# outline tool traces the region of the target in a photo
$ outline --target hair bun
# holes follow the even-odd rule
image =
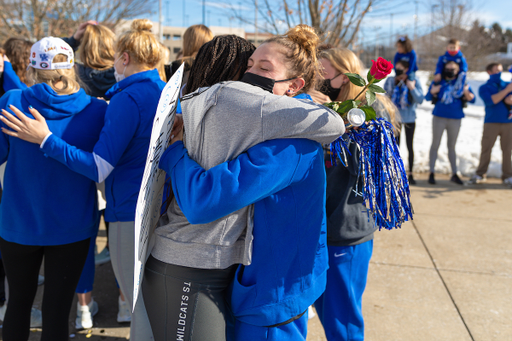
[[[316,49],[320,42],[320,39],[313,28],[307,25],[301,24],[290,29],[285,35],[292,41],[296,43],[309,52],[316,54]]]
[[[137,19],[133,21],[131,25],[132,30],[141,31],[146,31],[151,32],[151,29],[153,25],[151,21],[147,19]]]

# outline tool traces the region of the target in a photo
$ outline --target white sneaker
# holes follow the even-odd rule
[[[468,184],[472,185],[473,184],[479,184],[485,182],[487,179],[480,176],[476,174],[474,175],[473,175],[467,183]]]
[[[122,301],[120,296],[119,295],[118,302],[118,309],[117,322],[120,323],[127,322],[131,322],[131,310],[129,305],[127,301]]]
[[[510,178],[507,178],[503,180],[503,184],[507,185],[512,187],[512,177],[508,177]]]
[[[313,319],[316,315],[316,314],[312,306],[309,306],[308,309],[308,320]]]
[[[98,312],[98,304],[92,298],[91,301],[87,306],[81,306],[78,302],[77,307],[77,316],[75,322],[75,329],[89,329],[93,327],[93,318]]]
[[[34,308],[32,308],[31,311],[31,317],[30,324],[30,328],[41,328],[42,326],[42,314],[41,310]]]

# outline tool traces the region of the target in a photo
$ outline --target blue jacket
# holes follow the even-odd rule
[[[397,52],[394,57],[394,61],[393,63],[396,67],[396,63],[400,60],[408,61],[409,65],[409,66],[407,74],[410,74],[411,72],[415,72],[418,70],[417,61],[417,57],[416,53],[413,49],[411,52],[403,54]]]
[[[0,163],[7,161],[5,173],[3,198],[0,207],[0,236],[8,241],[25,245],[58,245],[71,243],[90,238],[94,233],[98,218],[96,188],[95,182],[70,170],[60,163],[44,155],[39,146],[2,133],[0,137]],[[0,108],[6,108],[10,103],[30,116],[27,106],[31,105],[44,116],[53,135],[69,144],[90,152],[98,140],[102,129],[107,106],[106,102],[89,97],[83,90],[71,95],[59,95],[46,84],[37,84],[24,90],[13,90],[6,93],[0,100]]]
[[[493,103],[491,96],[503,90],[509,83],[505,82],[501,80],[501,73],[497,74],[491,75],[489,80],[484,84],[480,86],[479,90],[479,94],[485,104],[485,116],[484,123],[512,123],[512,120],[508,119],[509,114],[509,110],[503,101],[496,104]]]
[[[15,72],[12,67],[12,64],[9,62],[4,62],[3,83],[3,88],[5,92],[15,89],[26,89],[27,85],[22,82],[21,81],[18,76]]]
[[[424,94],[419,80],[416,80],[416,84],[413,90],[406,89],[408,96],[410,100],[410,105],[404,108],[398,107],[401,117],[401,123],[414,123],[416,119],[416,111],[417,105],[422,103],[424,99]],[[390,91],[399,85],[395,85],[395,77],[388,77],[385,83],[384,88],[388,97],[392,98],[393,93]],[[400,87],[406,87],[405,84]]]
[[[166,84],[159,77],[158,71],[155,69],[134,74],[113,86],[105,95],[111,99],[105,118],[105,123],[98,142],[92,152],[81,149],[67,143],[57,136],[51,135],[42,148],[47,155],[63,163],[73,170],[97,182],[105,181],[105,188],[107,204],[105,215],[105,220],[109,222],[122,221],[134,221],[136,203],[142,179],[148,151],[153,122],[161,92]]]
[[[462,99],[458,98],[453,98],[452,102],[448,104],[443,103],[441,99],[446,91],[450,91],[450,85],[454,86],[453,85],[457,80],[448,81],[442,78],[440,92],[436,95],[439,99],[435,105],[432,115],[445,118],[456,119],[462,119],[464,116]],[[427,94],[424,98],[428,101],[432,101],[433,97],[430,91],[434,83],[432,82],[430,86]],[[474,103],[477,97],[474,97],[469,103]],[[473,94],[473,90],[469,86],[469,91]]]
[[[326,182],[322,148],[319,143],[304,139],[282,139],[263,142],[253,147],[233,160],[216,166],[206,171],[188,156],[182,142],[178,142],[169,147],[162,156],[159,166],[170,175],[177,202],[189,221],[196,224],[211,222],[250,204],[254,203],[253,260],[250,266],[239,266],[228,294],[228,300],[236,317],[246,323],[261,326],[278,324],[304,312],[324,291],[326,282],[327,259],[325,206]]]
[[[442,74],[445,65],[450,61],[454,61],[458,64],[460,68],[460,72],[467,72],[468,70],[468,66],[465,58],[461,51],[459,50],[457,54],[455,56],[451,56],[448,52],[445,52],[445,54],[439,57],[436,67],[435,75],[436,74]]]

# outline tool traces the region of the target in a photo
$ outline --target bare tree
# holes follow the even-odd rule
[[[51,35],[55,36],[70,35],[75,30],[79,23],[89,20],[95,20],[111,27],[115,26],[120,20],[151,13],[155,0],[73,0],[0,0],[0,41],[10,36],[23,37],[32,40],[38,40],[45,36]]]
[[[277,34],[283,33],[284,29],[290,28],[298,24],[307,24],[315,28],[322,38],[325,43],[335,46],[347,46],[354,43],[364,18],[373,9],[378,8],[378,5],[391,2],[392,0],[286,0],[279,1],[265,0],[259,0],[257,8],[259,18],[262,18],[258,25],[258,30],[270,33]],[[254,20],[241,14],[236,5],[232,5],[230,10],[233,16],[246,23],[254,24]],[[245,3],[251,6],[256,6],[256,0],[247,0]]]

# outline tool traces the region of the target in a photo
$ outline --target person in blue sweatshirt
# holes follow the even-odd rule
[[[407,148],[408,150],[409,173],[408,178],[409,184],[414,185],[416,182],[413,176],[414,155],[413,142],[415,129],[416,111],[417,105],[422,103],[424,99],[424,95],[423,90],[419,81],[413,81],[408,78],[408,70],[410,66],[408,62],[404,60],[400,60],[395,65],[395,77],[387,77],[384,87],[386,94],[393,102],[399,110],[401,118],[401,124],[404,128]],[[398,134],[397,140],[398,146],[400,143],[400,138],[401,134]],[[397,128],[401,131],[401,126]]]
[[[9,302],[3,324],[3,339],[8,340],[27,340],[29,336],[31,306],[37,290],[39,269],[44,256],[45,284],[42,313],[44,321],[42,340],[67,340],[69,314],[75,290],[88,252],[90,240],[99,224],[95,183],[47,156],[38,145],[17,139],[11,122],[26,122],[28,114],[44,121],[59,139],[91,153],[100,136],[107,106],[105,102],[88,96],[76,81],[73,65],[74,56],[69,46],[59,39],[50,37],[41,40],[32,46],[27,77],[34,85],[26,89],[8,91],[0,100],[2,127],[3,134],[0,138],[0,163],[7,162],[2,203],[0,207],[0,248],[10,289]]]
[[[3,50],[4,50],[2,63],[4,64],[3,68],[4,68],[2,76],[2,85],[4,92],[14,89],[23,89],[27,88],[26,70],[27,70],[30,52],[32,44],[30,41],[18,38],[10,38],[4,43]]]
[[[468,70],[468,66],[465,58],[463,54],[460,50],[460,41],[456,39],[450,39],[447,46],[447,50],[444,55],[440,56],[436,65],[436,69],[434,73],[434,81],[435,85],[438,85],[443,77],[443,72],[448,62],[453,62],[457,63],[459,67],[459,71],[457,79],[454,86],[455,91],[453,95],[457,98],[463,98],[464,91],[464,87],[466,84],[466,77]]]
[[[114,65],[118,82],[105,94],[110,100],[100,138],[92,150],[85,150],[68,143],[57,135],[53,134],[42,118],[36,122],[20,127],[17,136],[28,141],[42,144],[41,149],[50,158],[63,164],[81,175],[98,182],[105,181],[107,205],[104,219],[110,223],[109,234],[109,244],[113,269],[120,287],[118,322],[131,322],[130,340],[153,340],[152,333],[142,297],[138,301],[133,314],[130,313],[133,301],[134,237],[136,203],[143,175],[149,145],[153,122],[161,92],[165,85],[154,68],[160,59],[160,44],[150,30],[152,25],[148,19],[137,19],[132,22],[131,29],[120,36],[116,45],[116,60]]]
[[[475,96],[469,84],[464,86],[463,98],[456,97],[459,70],[459,66],[455,61],[450,61],[445,66],[443,73],[444,77],[438,86],[433,81],[425,98],[435,104],[433,112],[432,131],[432,144],[430,150],[430,159],[429,163],[430,169],[430,173],[428,181],[431,184],[436,184],[434,173],[437,154],[442,136],[445,130],[447,131],[447,137],[448,157],[450,162],[452,173],[451,181],[460,185],[464,184],[457,174],[456,154],[455,147],[461,124],[461,120],[464,116],[463,107],[463,100],[471,103],[475,103]]]
[[[492,63],[486,66],[486,70],[490,77],[488,81],[479,88],[479,94],[485,104],[485,112],[484,125],[481,144],[481,153],[478,167],[475,174],[469,181],[470,184],[480,183],[484,181],[490,162],[492,149],[499,135],[502,152],[502,180],[504,184],[512,186],[512,112],[511,107],[504,102],[509,98],[512,93],[512,83],[504,82],[501,78],[501,74],[503,70],[503,66],[498,63]]]
[[[394,57],[394,61],[393,63],[395,67],[396,72],[396,66],[399,61],[403,61],[407,62],[409,66],[407,72],[406,71],[407,76],[410,81],[416,80],[415,73],[418,69],[417,62],[417,56],[415,51],[413,48],[411,40],[406,36],[401,36],[396,43],[397,52]]]

